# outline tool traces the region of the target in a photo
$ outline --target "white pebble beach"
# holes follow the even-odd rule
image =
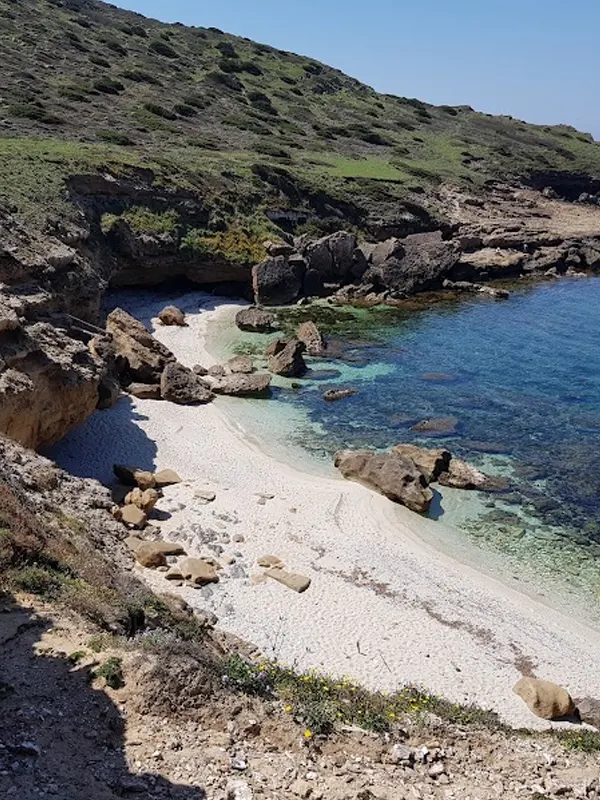
[[[169,585],[162,573],[142,569],[145,580],[157,591],[179,593],[192,606],[215,612],[221,628],[257,645],[265,655],[303,670],[313,668],[357,680],[374,689],[391,690],[414,683],[457,703],[471,703],[497,711],[507,723],[525,727],[545,727],[549,724],[535,718],[512,689],[526,663],[541,677],[566,686],[574,697],[600,696],[600,631],[476,569],[434,546],[437,522],[419,516],[344,478],[316,476],[268,455],[235,417],[235,404],[245,400],[217,400],[197,408],[125,397],[113,408],[96,414],[52,449],[51,455],[64,469],[111,484],[113,462],[175,470],[184,482],[167,489],[157,507],[162,539],[183,541],[189,555],[215,555],[194,533],[193,528],[211,531],[224,563],[220,581],[207,591]],[[219,315],[233,315],[235,306],[196,292],[170,299],[187,311],[188,327],[162,327],[153,319],[156,336],[187,366],[216,363],[207,350],[206,327]],[[310,589],[299,595],[273,580],[254,580],[263,572],[255,561],[266,553],[278,556],[289,570],[311,578]],[[127,309],[148,324],[161,306],[140,292],[138,304],[132,294]],[[212,503],[194,496],[196,490],[213,491],[217,497]]]

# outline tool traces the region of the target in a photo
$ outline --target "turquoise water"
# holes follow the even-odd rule
[[[281,381],[272,404],[248,406],[258,430],[260,421],[282,445],[301,447],[315,459],[329,465],[334,452],[341,447],[387,447],[402,441],[445,447],[487,471],[508,476],[512,487],[506,495],[469,494],[467,502],[456,502],[456,493],[441,492],[431,514],[458,527],[479,547],[504,554],[514,563],[527,561],[539,574],[598,600],[600,587],[600,278],[573,279],[515,291],[507,302],[475,297],[421,307],[353,312],[325,308],[296,308],[282,312],[284,325],[290,328],[301,319],[316,317],[332,348],[326,358],[310,360],[311,372],[293,389],[290,381]],[[426,436],[410,429],[416,422],[433,417],[454,417],[456,428],[447,435]],[[355,396],[336,403],[325,403],[321,396],[326,389],[351,385],[359,391]],[[265,337],[237,334],[236,350],[264,349]],[[276,418],[291,422],[277,428]]]

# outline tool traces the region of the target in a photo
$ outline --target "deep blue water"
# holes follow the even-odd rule
[[[277,393],[277,402],[302,409],[314,424],[315,436],[304,428],[300,435],[304,447],[328,458],[341,446],[386,448],[398,442],[412,441],[431,446],[441,445],[484,469],[509,476],[512,490],[505,496],[483,496],[477,521],[467,526],[473,535],[483,536],[496,547],[515,553],[522,547],[535,552],[549,541],[554,548],[550,563],[568,551],[570,569],[583,572],[600,587],[600,278],[566,280],[513,291],[509,300],[501,302],[479,297],[404,309],[359,311],[301,308],[284,312],[285,325],[291,326],[301,319],[315,317],[330,340],[331,353],[325,359],[311,359],[311,371],[301,382],[301,388],[285,388]],[[433,417],[455,417],[456,429],[449,435],[428,437],[410,429],[416,422]],[[322,395],[326,388],[351,385],[358,389],[356,396],[334,403],[323,402]]]

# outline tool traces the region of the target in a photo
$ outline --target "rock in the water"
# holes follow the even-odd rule
[[[261,308],[254,307],[245,308],[237,312],[235,319],[237,327],[244,331],[263,333],[271,331],[275,320],[274,314]]]
[[[335,464],[347,479],[356,481],[379,492],[395,502],[400,503],[412,510],[421,513],[427,511],[433,498],[433,492],[428,486],[425,478],[412,460],[396,452],[386,453],[377,453],[366,450],[347,450],[336,453]]]
[[[338,389],[331,389],[326,391],[323,395],[323,399],[328,402],[334,402],[357,394],[358,390],[354,388],[342,388]]]
[[[239,355],[228,360],[226,366],[230,373],[237,374],[237,373],[246,374],[251,374],[254,370],[254,365],[251,357],[247,355]]]
[[[159,495],[156,489],[150,488],[143,491],[139,488],[135,487],[125,498],[125,505],[135,505],[147,514],[151,512],[159,499]]]
[[[238,374],[226,376],[216,381],[213,385],[213,391],[218,394],[233,396],[241,396],[259,397],[268,395],[271,381],[271,375],[264,373],[259,373],[255,374]]]
[[[419,447],[411,444],[398,444],[392,450],[412,460],[424,476],[428,483],[436,481],[443,472],[447,472],[449,468],[451,457],[450,451],[443,449],[432,449]]]
[[[176,306],[170,305],[162,309],[158,316],[159,319],[163,325],[170,326],[185,326],[186,324],[184,312]]]
[[[442,472],[438,478],[440,484],[455,488],[472,490],[491,491],[506,491],[509,487],[509,483],[507,479],[500,477],[487,475],[481,472],[471,465],[459,459],[452,457],[447,471]]]
[[[325,342],[317,326],[313,321],[309,320],[300,324],[296,332],[297,339],[305,344],[306,352],[311,355],[318,355],[322,353],[325,348]]]
[[[127,361],[130,375],[134,381],[153,384],[158,383],[166,365],[176,360],[174,355],[148,332],[142,323],[121,309],[116,309],[107,317],[106,330],[110,334],[116,353]]]
[[[425,433],[429,435],[449,435],[453,433],[457,430],[459,423],[458,418],[451,416],[446,417],[432,418],[421,421],[410,429],[417,432]]]
[[[147,524],[147,514],[135,505],[125,505],[120,511],[120,518],[123,523],[134,528],[141,529]]]
[[[301,593],[305,592],[309,587],[311,583],[311,579],[305,576],[295,573],[288,572],[280,568],[274,568],[276,567],[267,570],[266,575],[284,585],[288,588],[296,592]]]
[[[268,259],[253,267],[252,273],[254,297],[256,304],[275,305],[283,305],[297,300],[301,292],[305,268],[299,263],[290,263],[283,255],[274,258]]]
[[[180,483],[183,481],[176,472],[170,469],[164,469],[154,473],[155,485],[160,488]]]
[[[179,565],[180,570],[185,579],[197,585],[203,585],[218,582],[219,578],[216,569],[213,565],[202,559],[198,558],[185,558]]]
[[[131,383],[126,390],[129,394],[140,399],[162,400],[161,393],[160,384]]]
[[[164,399],[178,404],[187,405],[206,403],[213,399],[213,395],[208,384],[190,370],[179,363],[175,362],[167,365],[164,370],[161,377],[161,394]]]
[[[558,719],[572,715],[575,710],[575,705],[567,690],[551,682],[529,677],[522,677],[513,688],[514,693],[520,696],[534,714],[542,719],[551,720]]]
[[[304,374],[307,368],[303,356],[305,344],[295,339],[291,339],[281,351],[269,358],[268,365],[269,370],[273,373],[288,377],[298,377]]]
[[[124,465],[116,464],[113,467],[113,472],[120,482],[128,486],[136,486],[143,490],[150,488],[154,488],[156,484],[156,479],[154,474],[150,471]]]

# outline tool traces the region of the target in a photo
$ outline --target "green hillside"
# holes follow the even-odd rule
[[[338,71],[309,59],[215,30],[163,24],[92,0],[0,0],[0,45],[3,56],[0,96],[0,201],[36,223],[66,211],[64,180],[68,174],[101,170],[126,175],[137,167],[149,167],[160,186],[191,190],[203,197],[210,212],[209,229],[220,230],[237,223],[262,231],[267,226],[264,211],[307,211],[319,218],[322,229],[342,224],[362,228],[393,221],[428,204],[441,182],[481,188],[488,179],[552,170],[600,174],[600,147],[590,136],[565,126],[543,127],[475,112],[469,107],[432,106],[418,100],[383,95]]]

